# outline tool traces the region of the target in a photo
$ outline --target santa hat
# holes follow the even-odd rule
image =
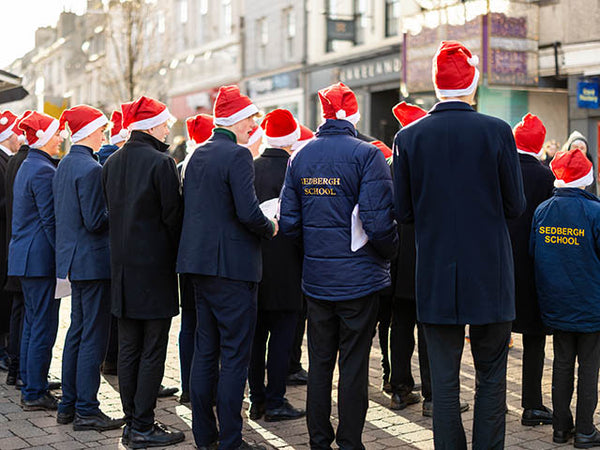
[[[267,114],[260,126],[264,129],[266,139],[269,146],[281,148],[291,146],[300,138],[301,133],[300,126],[290,111],[283,109],[275,109]]]
[[[10,138],[12,134],[20,134],[15,128],[18,118],[11,111],[7,110],[0,114],[0,143]]]
[[[292,149],[293,151],[297,150],[301,148],[309,142],[314,139],[314,132],[307,127],[303,125],[300,125],[300,138],[292,145]]]
[[[318,91],[318,93],[323,112],[324,119],[333,119],[346,120],[356,125],[360,119],[360,115],[357,100],[355,94],[346,86],[342,83],[338,83]]]
[[[28,142],[25,133],[19,128],[20,124],[32,111],[30,110],[26,110],[17,120],[13,129],[14,133],[18,134],[18,140],[23,143],[28,144]]]
[[[383,154],[386,159],[392,156],[393,154],[392,150],[385,144],[381,141],[377,140],[369,143],[375,146],[380,150],[381,150]]]
[[[479,72],[476,67],[479,61],[478,57],[473,55],[466,47],[459,42],[455,41],[443,41],[440,46],[433,59],[432,75],[437,97],[452,97],[465,96],[474,92],[477,86],[479,78]]]
[[[392,108],[393,114],[403,128],[404,127],[428,114],[426,111],[418,106],[411,104],[407,103],[403,101]]]
[[[579,151],[561,151],[556,154],[550,164],[550,167],[556,178],[554,184],[556,188],[573,187],[582,187],[590,185],[594,181],[593,170],[593,165],[583,153]]]
[[[239,87],[234,85],[220,87],[214,105],[213,113],[214,119],[214,124],[218,126],[230,126],[242,120],[252,116],[259,112],[258,108],[253,104],[250,98],[240,93]]]
[[[249,148],[264,136],[264,129],[260,126],[256,126],[252,131],[249,138],[248,143],[244,145],[245,147]]]
[[[110,120],[111,125],[110,134],[110,144],[115,145],[127,139],[130,132],[125,128],[123,128],[123,116],[120,110],[116,110],[112,112]]]
[[[60,120],[60,126],[62,137],[66,139],[65,123],[71,131],[71,142],[77,143],[108,123],[108,118],[99,110],[87,105],[78,105],[64,111],[61,115]]]
[[[19,129],[25,132],[26,137],[30,147],[38,149],[47,144],[51,138],[58,130],[60,124],[58,120],[45,114],[33,111],[22,120],[19,124]]]
[[[520,153],[534,156],[540,158],[543,153],[543,146],[546,134],[546,129],[540,119],[536,116],[530,113],[528,113],[515,127],[513,131],[515,139],[517,150]]]
[[[213,116],[206,114],[198,114],[198,115],[191,117],[186,120],[186,125],[189,139],[193,141],[197,144],[201,144],[208,140],[212,134],[214,127]]]
[[[166,105],[152,98],[141,96],[137,101],[122,104],[121,107],[123,118],[123,127],[131,131],[138,130],[148,130],[165,122],[172,117]]]

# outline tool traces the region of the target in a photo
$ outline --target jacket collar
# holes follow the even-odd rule
[[[33,148],[29,149],[28,157],[30,156],[38,158],[46,158],[51,164],[56,165],[56,160],[49,155],[49,154],[41,150]]]
[[[554,195],[560,197],[584,197],[590,200],[600,202],[600,199],[595,195],[582,189],[578,188],[554,188]]]
[[[326,121],[320,125],[316,133],[317,138],[318,137],[326,135],[349,135],[357,138],[357,132],[355,127],[349,121],[343,120],[330,119],[326,119]]]
[[[231,131],[224,128],[218,127],[213,130],[213,137],[216,137],[220,139],[225,138],[227,138],[235,143],[237,143],[237,138],[235,134]]]
[[[290,156],[287,151],[279,148],[267,148],[262,152],[261,156],[265,157],[286,158],[286,160]]]
[[[160,141],[149,134],[142,131],[134,130],[131,134],[130,138],[129,138],[128,142],[132,142],[141,143],[152,146],[156,150],[164,153],[169,149],[169,145],[165,143]]]
[[[87,156],[88,155],[93,156],[93,151],[90,147],[74,144],[71,148],[69,152],[69,153],[73,153],[80,154]]]
[[[443,102],[439,102],[433,106],[429,113],[433,113],[452,110],[459,110],[464,111],[475,112],[475,110],[468,104],[464,102],[460,101],[445,101]]]
[[[532,154],[527,154],[519,153],[519,159],[521,163],[525,163],[542,164],[536,156]]]
[[[30,148],[28,145],[24,144],[22,145],[21,145],[18,151],[19,152],[28,152]]]

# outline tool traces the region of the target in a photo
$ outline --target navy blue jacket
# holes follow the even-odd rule
[[[356,138],[356,130],[350,122],[343,120],[327,120],[318,130],[316,139],[310,142],[291,158],[281,196],[280,229],[285,235],[303,239],[304,253],[302,287],[305,294],[314,298],[328,300],[346,300],[359,298],[383,289],[391,285],[389,260],[396,254],[398,243],[397,228],[393,216],[393,196],[390,170],[381,151],[374,146]],[[367,244],[355,252],[351,251],[351,218],[354,207],[358,204],[363,227],[369,239]]]
[[[536,287],[543,323],[554,329],[575,332],[600,332],[600,199],[593,194],[577,188],[561,188],[554,191],[554,196],[539,205],[534,215],[531,231],[530,244],[530,252],[534,258]]]
[[[209,140],[195,150],[187,166],[183,183],[184,211],[183,225],[177,261],[177,272],[215,276],[251,282],[259,282],[262,276],[262,264],[260,238],[271,238],[273,233],[272,222],[261,212],[255,192],[253,159],[248,149],[237,144],[233,134],[221,129],[215,131]]]
[[[110,279],[110,257],[108,227],[108,215],[102,189],[102,167],[96,160],[90,148],[75,144],[59,164],[53,182],[54,203],[56,222],[56,274],[59,279],[68,277],[73,281]]]
[[[514,276],[512,251],[506,219],[520,216],[526,205],[519,162],[511,127],[502,120],[475,112],[469,105],[463,102],[454,101],[437,103],[427,116],[405,127],[396,135],[394,143],[394,182],[396,190],[396,210],[401,223],[415,223],[416,256],[416,288],[417,314],[420,322],[433,324],[484,324],[510,321],[515,318]]]
[[[102,166],[110,156],[120,148],[116,145],[110,144],[104,144],[99,150],[96,154],[98,161]]]
[[[30,149],[28,154],[18,171],[13,188],[13,210],[11,239],[9,247],[8,275],[14,276],[37,277],[55,277],[55,222],[52,183],[56,168],[48,154],[38,149]]]

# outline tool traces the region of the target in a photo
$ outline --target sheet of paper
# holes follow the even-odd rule
[[[57,278],[56,284],[55,295],[54,299],[58,299],[67,297],[71,295],[71,284],[69,280],[67,279],[63,279]]]
[[[368,237],[365,231],[364,231],[362,222],[359,215],[359,206],[360,205],[356,204],[352,212],[351,221],[351,250],[354,252],[358,251],[361,248],[368,242]]]
[[[277,217],[276,216],[278,212],[279,200],[278,198],[274,198],[264,202],[259,205],[263,213],[267,218],[271,219],[275,217]]]

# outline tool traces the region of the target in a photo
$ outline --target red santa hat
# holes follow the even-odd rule
[[[300,137],[292,146],[292,150],[295,151],[301,148],[309,142],[314,139],[314,132],[307,127],[303,125],[300,125]]]
[[[346,120],[356,125],[360,119],[360,114],[356,97],[352,90],[342,83],[338,83],[318,91],[318,93],[323,112],[324,119],[331,119]]]
[[[392,150],[384,143],[382,141],[376,140],[369,143],[375,146],[380,150],[381,150],[383,154],[386,159],[392,156],[393,154]]]
[[[59,129],[60,124],[58,120],[45,114],[34,111],[21,120],[19,124],[19,129],[25,132],[26,137],[30,147],[38,149],[47,144],[51,138]]]
[[[114,110],[111,115],[110,121],[111,125],[110,134],[110,144],[115,145],[127,139],[130,132],[125,128],[123,128],[123,116],[120,110]]]
[[[279,148],[291,146],[300,138],[301,133],[300,126],[290,111],[285,109],[275,109],[267,114],[260,126],[264,128],[266,140],[269,146]]]
[[[259,112],[258,108],[253,104],[249,97],[241,94],[239,87],[234,85],[220,87],[213,107],[214,124],[218,126],[230,126],[242,120],[252,116]]]
[[[148,130],[161,124],[169,120],[171,115],[166,105],[152,98],[141,96],[138,100],[122,104],[121,107],[123,118],[123,127],[131,131],[138,130]]]
[[[213,116],[206,114],[198,114],[198,115],[191,117],[186,120],[186,125],[189,139],[193,141],[197,144],[201,144],[208,140],[212,134],[214,127]]]
[[[61,115],[60,120],[60,129],[64,131],[61,137],[66,138],[65,123],[71,131],[71,142],[77,143],[108,123],[107,117],[99,110],[87,105],[78,105],[64,111]]]
[[[428,114],[426,111],[418,106],[411,104],[407,103],[403,101],[392,108],[393,114],[403,128],[404,127]]]
[[[593,170],[593,166],[583,152],[577,151],[558,151],[549,165],[556,178],[554,185],[559,188],[570,187],[584,187],[589,185],[594,181]]]
[[[432,75],[437,97],[452,97],[465,96],[474,92],[477,87],[479,76],[479,72],[477,68],[479,58],[471,53],[464,45],[456,41],[443,41],[440,46],[433,59]]]
[[[29,110],[26,110],[17,120],[13,129],[13,133],[14,132],[19,135],[18,136],[18,140],[23,143],[28,143],[27,140],[25,133],[19,128],[20,123],[33,111]]]
[[[252,131],[251,133],[247,144],[241,144],[248,148],[252,146],[254,144],[264,136],[264,129],[260,126],[256,126]]]
[[[0,113],[0,143],[10,138],[13,133],[17,135],[20,133],[14,128],[18,121],[18,117],[8,110]]]
[[[546,134],[546,129],[540,119],[536,116],[530,113],[528,113],[515,127],[513,131],[515,139],[517,150],[519,153],[531,155],[540,158],[543,153],[543,146]]]

